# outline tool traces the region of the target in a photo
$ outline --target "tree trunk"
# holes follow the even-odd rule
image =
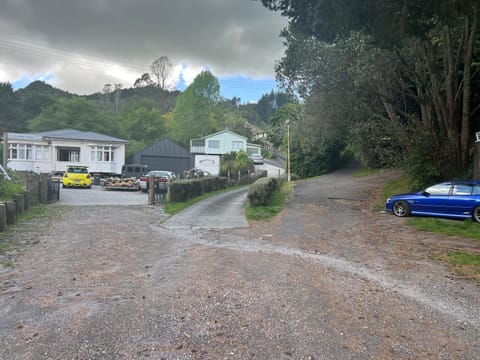
[[[445,26],[443,33],[444,39],[443,46],[445,78],[446,106],[446,111],[444,120],[448,138],[456,152],[455,157],[456,160],[460,161],[461,155],[459,137],[459,132],[457,120],[457,115],[456,111],[457,107],[456,94],[456,79],[457,69],[455,69],[453,51],[449,26]]]
[[[471,103],[472,99],[471,80],[471,67],[473,56],[473,51],[474,47],[477,22],[477,13],[475,8],[472,21],[470,23],[470,18],[466,15],[465,22],[465,34],[464,38],[465,44],[464,67],[463,70],[463,88],[462,111],[462,123],[460,145],[461,143],[461,163],[462,169],[466,169],[468,165],[471,142],[470,134],[471,130]]]

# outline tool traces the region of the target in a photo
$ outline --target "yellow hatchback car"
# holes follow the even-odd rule
[[[63,188],[68,187],[81,187],[91,189],[92,179],[86,166],[78,166],[68,165],[62,179]]]

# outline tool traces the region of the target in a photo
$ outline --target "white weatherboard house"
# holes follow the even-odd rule
[[[194,139],[190,141],[190,153],[195,154],[195,167],[208,172],[213,175],[218,175],[220,171],[220,155],[243,151],[249,154],[256,153],[260,153],[260,145],[251,144],[247,143],[247,138],[228,130],[223,130],[210,135],[205,136],[199,139]]]
[[[33,171],[38,173],[63,172],[67,165],[77,165],[88,166],[91,173],[96,173],[116,175],[120,174],[125,161],[125,148],[129,141],[93,132],[87,132],[71,129],[58,130],[34,133],[7,133],[7,143],[3,145],[7,153],[7,167],[19,171]]]
[[[261,145],[251,144],[247,143],[247,138],[228,130],[223,130],[210,135],[205,136],[199,139],[190,140],[190,152],[196,154],[221,155],[233,152],[245,151],[249,154],[256,153],[260,153]]]

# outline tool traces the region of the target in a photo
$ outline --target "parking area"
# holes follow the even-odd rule
[[[148,194],[138,191],[105,190],[102,186],[92,185],[92,189],[72,188],[60,188],[60,200],[55,204],[62,205],[71,205],[75,206],[96,205],[144,205],[148,205]]]

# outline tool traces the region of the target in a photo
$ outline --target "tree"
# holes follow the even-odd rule
[[[218,124],[224,124],[220,119],[222,115],[218,110],[218,106],[221,100],[220,95],[220,88],[218,80],[208,71],[202,71],[195,79],[191,85],[177,98],[177,102],[174,111],[174,120],[170,130],[172,138],[182,144],[187,146],[192,139],[204,136],[218,129]]]
[[[44,110],[29,122],[29,129],[34,132],[54,130],[69,128],[85,131],[91,131],[114,136],[123,137],[125,134],[123,127],[119,124],[115,117],[108,113],[103,112],[96,103],[79,97],[73,98],[61,98],[55,103]]]
[[[105,84],[102,90],[102,91],[104,95],[104,111],[108,111],[109,109],[110,100],[112,91],[113,91],[113,86],[110,84]]]
[[[8,132],[21,132],[25,130],[24,124],[22,122],[20,117],[19,106],[19,102],[17,96],[16,96],[10,83],[0,82],[0,129],[1,133]]]
[[[151,71],[156,81],[156,86],[163,90],[168,90],[168,80],[171,75],[172,65],[169,60],[167,56],[162,56],[157,59],[151,64]]]
[[[118,113],[119,111],[120,104],[121,92],[123,85],[121,84],[114,84],[114,90],[113,90],[115,102],[115,113]]]
[[[303,106],[297,103],[287,103],[280,108],[270,119],[270,124],[269,139],[275,147],[281,147],[282,145],[286,145],[286,141],[287,132],[286,128],[287,120],[292,126],[302,120],[303,114]],[[287,150],[285,146],[284,151]]]
[[[153,85],[154,83],[151,78],[149,73],[144,73],[140,78],[136,79],[135,84],[134,82],[134,87],[137,88],[145,87]]]
[[[297,102],[294,96],[285,92],[274,92],[273,90],[268,94],[264,94],[259,100],[256,106],[256,110],[258,114],[264,123],[268,124],[270,118],[274,115],[276,111],[284,105],[291,102]]]
[[[141,100],[128,105],[121,114],[121,121],[130,139],[142,144],[145,146],[153,143],[166,135],[166,123],[165,119],[156,107],[154,102],[150,100]]]
[[[353,121],[346,122],[354,129],[368,129],[401,130],[404,134],[414,127],[421,135],[409,139],[399,147],[411,149],[412,143],[425,144],[425,133],[432,138],[430,152],[443,153],[447,148],[449,155],[444,161],[438,162],[438,167],[444,178],[467,170],[473,144],[472,139],[478,101],[473,92],[479,81],[477,49],[480,45],[477,21],[480,3],[468,0],[457,2],[428,0],[422,3],[412,0],[395,1],[391,0],[356,1],[340,0],[310,0],[301,2],[285,0],[261,0],[267,8],[281,12],[290,19],[289,28],[282,33],[287,43],[286,56],[276,65],[277,77],[287,86],[301,93],[307,101],[319,100],[318,95],[324,100],[328,94],[322,84],[336,65],[325,60],[324,52],[344,46],[352,55],[350,63],[345,62],[344,70],[354,85],[351,91],[346,93],[336,86],[331,87],[339,94],[345,94],[356,114],[359,105],[363,116],[362,122],[371,122],[371,126],[364,126]],[[318,122],[329,121],[342,118],[322,107],[323,118],[316,117]],[[397,142],[408,137],[397,136]],[[383,147],[376,146],[377,151],[383,151]],[[373,113],[368,114],[369,103]],[[402,151],[408,157],[410,152]]]

